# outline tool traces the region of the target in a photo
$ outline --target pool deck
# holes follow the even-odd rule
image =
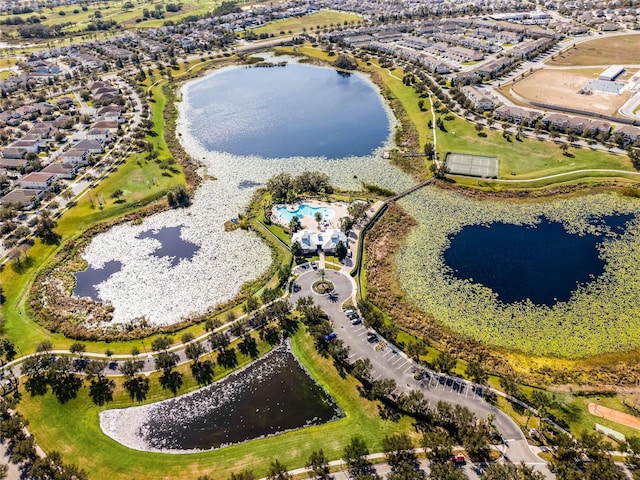
[[[278,213],[277,212],[277,208],[282,207],[297,207],[302,204],[304,204],[315,208],[324,207],[333,209],[335,214],[331,219],[321,222],[320,231],[333,228],[339,228],[339,219],[348,215],[347,204],[346,202],[323,202],[316,200],[304,200],[291,204],[278,204],[273,206],[271,220],[276,223],[285,227],[288,227],[289,222],[282,222]],[[318,230],[318,224],[313,217],[304,215],[299,219],[303,228]]]

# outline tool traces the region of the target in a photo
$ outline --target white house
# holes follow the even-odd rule
[[[51,184],[56,180],[56,176],[50,173],[32,172],[20,178],[17,182],[19,186],[25,189],[46,190],[50,190]]]
[[[334,253],[337,245],[341,240],[346,247],[348,243],[346,235],[338,229],[328,229],[322,232],[306,229],[295,232],[292,236],[292,244],[296,242],[300,243],[305,254],[309,253],[313,253],[319,250],[329,253]]]
[[[64,163],[71,163],[77,165],[88,165],[89,163],[90,151],[83,149],[74,148],[62,153],[60,156],[61,161]]]

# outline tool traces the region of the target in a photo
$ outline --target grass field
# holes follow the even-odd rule
[[[299,17],[291,18],[269,22],[263,26],[251,30],[258,35],[263,34],[276,35],[274,36],[296,34],[305,31],[311,31],[319,30],[326,26],[337,24],[342,24],[351,22],[356,23],[362,21],[362,17],[358,15],[348,13],[333,11],[323,11]]]
[[[605,66],[615,64],[640,64],[640,34],[631,34],[629,35],[618,35],[599,38],[579,43],[575,47],[567,50],[561,54],[557,55],[549,61],[549,65],[560,66],[578,66],[601,65]]]
[[[586,110],[607,115],[613,116],[618,110],[631,96],[631,92],[625,91],[619,95],[594,91],[589,96],[578,92],[592,80],[597,79],[602,69],[597,68],[593,69],[569,69],[565,70],[547,69],[539,70],[512,85],[511,89],[516,93],[529,100],[559,106]]]
[[[44,9],[38,13],[46,18],[40,20],[44,26],[54,26],[68,23],[72,24],[63,30],[70,33],[84,30],[95,17],[97,11],[102,20],[113,20],[125,28],[135,26],[144,28],[161,27],[167,19],[178,20],[189,15],[199,15],[204,14],[212,10],[222,2],[218,0],[207,0],[203,1],[189,0],[174,3],[180,3],[182,7],[178,12],[168,12],[163,7],[164,16],[160,19],[149,18],[143,20],[143,12],[145,8],[151,12],[155,10],[154,4],[134,2],[128,2],[124,0],[113,0],[97,4],[85,4],[86,12],[78,5],[66,5]],[[15,15],[7,14],[0,15],[0,18],[17,16],[27,20],[34,13]],[[131,3],[133,7],[125,8],[126,3]]]
[[[397,422],[380,420],[376,404],[361,398],[356,388],[358,383],[351,377],[341,378],[330,361],[317,355],[308,336],[300,332],[293,339],[294,352],[312,374],[336,400],[346,413],[345,417],[333,422],[213,451],[186,455],[176,455],[140,452],[126,448],[104,435],[99,428],[98,417],[101,408],[92,404],[83,388],[78,398],[63,405],[59,404],[51,394],[41,397],[24,396],[18,409],[30,422],[29,428],[45,451],[59,450],[67,461],[76,463],[91,472],[91,477],[127,480],[133,478],[155,478],[172,479],[195,478],[206,473],[216,478],[227,478],[230,472],[251,469],[260,477],[265,475],[269,461],[279,457],[290,469],[303,466],[311,451],[322,448],[329,459],[338,459],[351,436],[357,433],[365,438],[371,451],[379,451],[384,435],[412,430],[410,418],[402,418]],[[130,403],[121,391],[108,408],[122,407]],[[154,400],[168,396],[157,386],[153,391]],[[158,386],[156,378],[152,378],[151,384]]]
[[[486,137],[480,137],[471,123],[456,117],[454,120],[445,121],[446,132],[437,128],[438,142],[438,151],[441,158],[445,152],[467,153],[499,157],[499,178],[514,179],[535,178],[580,169],[616,169],[634,171],[628,157],[615,155],[583,148],[579,149],[572,148],[569,152],[573,157],[564,156],[559,146],[551,142],[528,138],[517,141],[512,135],[510,143],[502,137],[502,130],[491,130],[485,128]]]

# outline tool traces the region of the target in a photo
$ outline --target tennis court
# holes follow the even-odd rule
[[[498,175],[498,158],[495,157],[456,153],[448,153],[445,159],[446,168],[449,173],[456,174],[466,175],[485,178],[496,178]]]

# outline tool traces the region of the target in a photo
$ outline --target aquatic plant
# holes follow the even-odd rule
[[[640,204],[636,200],[611,194],[601,194],[539,202],[477,201],[460,195],[431,188],[426,188],[402,200],[401,204],[419,222],[397,255],[397,273],[400,284],[413,304],[455,332],[486,344],[541,355],[550,355],[577,358],[615,351],[627,351],[640,346],[640,318],[634,305],[640,291],[640,280],[636,273],[640,255]],[[537,305],[528,300],[506,304],[501,302],[494,291],[470,280],[460,280],[454,276],[443,260],[443,253],[449,245],[451,236],[467,225],[487,225],[494,222],[533,226],[540,222],[543,215],[551,221],[562,223],[568,233],[579,234],[590,233],[600,235],[609,230],[597,218],[622,213],[636,214],[623,234],[608,232],[611,238],[600,244],[599,253],[606,263],[603,275],[577,288],[567,302],[558,302],[550,307]]]

